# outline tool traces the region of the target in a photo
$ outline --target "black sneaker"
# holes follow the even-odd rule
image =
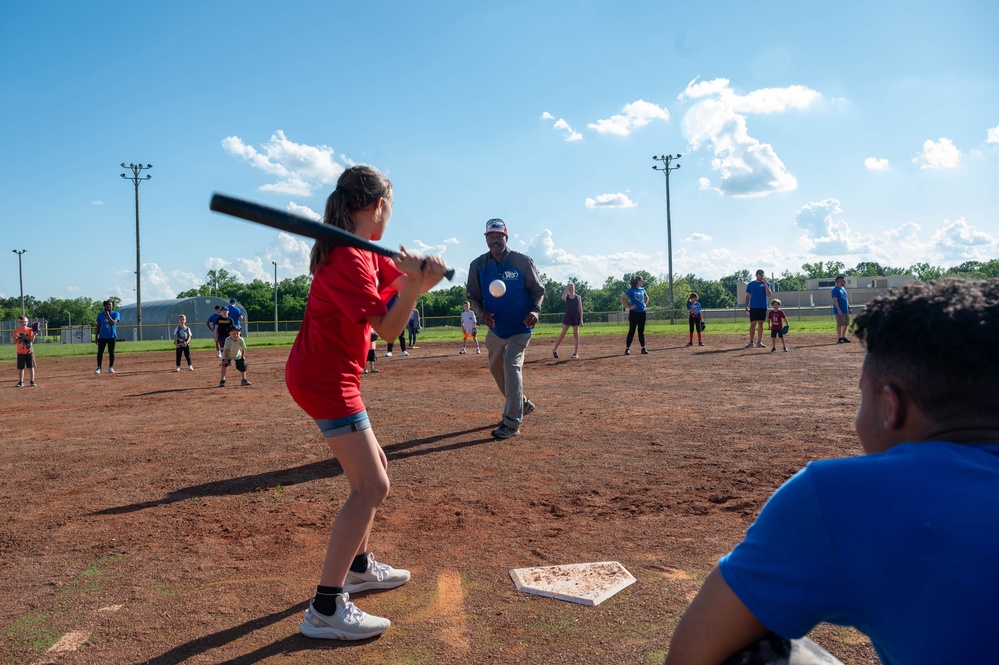
[[[220,380],[219,385],[220,388],[224,388],[226,385],[226,381],[224,380]]]
[[[630,348],[626,348],[624,356],[625,355],[631,355]]]
[[[687,347],[691,347],[693,346],[693,342],[688,342]]]
[[[250,381],[246,379],[242,379],[241,384],[241,386],[250,386],[251,384],[251,382]]]
[[[841,339],[843,343],[852,343],[852,341],[845,337]]]
[[[536,411],[536,405],[528,399],[525,398],[523,404],[523,411],[522,413],[524,417]]]
[[[698,346],[701,347],[705,346],[703,342],[700,342],[699,341]]]
[[[515,436],[519,434],[519,429],[514,429],[504,424],[491,432],[492,436],[499,439],[506,439]]]
[[[559,359],[559,355],[557,351],[553,350],[552,352],[555,359]]]
[[[24,386],[23,382],[20,382],[20,381],[14,386],[18,388],[24,387]]]
[[[841,344],[844,343],[845,339],[841,337],[837,339],[837,344]]]
[[[641,354],[646,355],[649,353],[645,347],[642,347],[641,352]]]

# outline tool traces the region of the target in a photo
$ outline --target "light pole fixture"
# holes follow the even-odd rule
[[[28,251],[24,249],[20,250],[15,249],[11,252],[18,254],[19,272],[20,293],[21,315],[25,315],[24,295],[23,284],[22,255]]]
[[[151,179],[151,175],[147,174],[144,178],[140,177],[141,170],[153,168],[151,164],[144,165],[140,164],[129,164],[121,163],[121,167],[130,169],[133,175],[129,177],[124,173],[120,174],[123,179],[132,181],[135,189],[135,213],[136,235],[136,323],[138,334],[138,340],[142,341],[141,298],[141,274],[140,241],[139,198],[139,185],[141,181]]]
[[[277,263],[274,261],[271,262],[274,267],[274,328],[275,332],[278,332],[278,293],[277,270]]]
[[[67,311],[69,310],[64,310],[64,313],[66,313],[68,317],[68,326],[71,330],[72,325],[71,312]]]
[[[663,172],[666,178],[666,217],[668,252],[670,318],[671,325],[675,323],[673,284],[673,274],[670,209],[670,173],[680,168],[680,164],[671,165],[674,161],[679,159],[682,155],[678,154],[674,155],[667,155],[653,156],[653,160],[662,163],[653,166],[654,170]]]

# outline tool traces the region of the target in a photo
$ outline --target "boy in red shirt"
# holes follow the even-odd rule
[[[19,374],[19,380],[15,387],[24,387],[24,369],[30,369],[30,386],[35,387],[35,366],[33,352],[33,343],[35,336],[34,330],[29,326],[26,316],[21,316],[17,318],[17,327],[12,334],[13,340],[16,346],[17,356],[17,366]]]
[[[789,351],[785,339],[785,334],[788,326],[786,314],[781,310],[781,300],[776,298],[771,301],[772,309],[768,313],[772,343],[772,352],[776,352],[776,338],[780,337],[785,352]]]

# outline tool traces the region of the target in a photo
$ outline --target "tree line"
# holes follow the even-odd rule
[[[798,272],[786,270],[771,278],[777,291],[804,291],[808,279],[832,278],[838,275],[864,277],[910,275],[921,281],[930,282],[945,276],[978,279],[999,278],[999,258],[983,262],[969,261],[947,269],[921,262],[905,268],[882,265],[876,262],[862,262],[849,269],[840,261],[805,263]],[[207,271],[204,285],[177,294],[177,298],[217,296],[236,299],[247,310],[249,321],[272,321],[274,317],[274,288],[272,283],[257,279],[249,283],[241,283],[225,269]],[[620,310],[620,297],[629,287],[632,274],[641,274],[653,308],[670,309],[668,277],[638,271],[618,277],[608,277],[600,287],[575,278],[576,291],[583,301],[584,312],[604,312]],[[736,284],[751,280],[750,270],[744,269],[714,280],[703,279],[691,274],[674,276],[674,308],[682,308],[691,292],[698,292],[701,305],[707,308],[730,308],[738,305]],[[68,299],[51,298],[44,301],[25,295],[25,313],[31,318],[44,319],[54,328],[72,324],[93,324],[104,302],[83,297]],[[301,275],[278,282],[278,318],[282,321],[297,321],[303,318],[312,275]],[[424,317],[459,317],[466,297],[464,283],[426,293],[420,298],[419,307]],[[541,279],[546,291],[541,314],[557,314],[563,311],[562,295],[566,281],[555,281],[542,273]],[[20,314],[20,297],[0,298],[0,319],[14,319]],[[121,298],[112,297],[117,308]]]

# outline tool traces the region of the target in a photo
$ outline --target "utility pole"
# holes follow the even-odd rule
[[[277,334],[278,331],[278,293],[277,270],[277,263],[272,260],[272,264],[274,267],[274,329]]]
[[[123,162],[120,167],[130,169],[133,173],[132,177],[128,177],[125,173],[120,174],[122,178],[133,182],[135,190],[135,214],[136,236],[136,323],[138,334],[138,340],[142,342],[141,295],[141,274],[140,241],[139,198],[139,185],[141,181],[151,179],[151,175],[146,174],[145,178],[140,178],[140,172],[145,169],[150,169],[153,165],[130,164],[126,166]]]
[[[19,270],[20,293],[21,315],[25,316],[24,294],[23,285],[22,255],[28,251],[24,249],[20,250],[15,249],[11,252],[18,254]]]
[[[681,158],[681,154],[673,155],[667,155],[653,156],[653,160],[662,163],[662,166],[654,165],[653,169],[664,173],[666,180],[666,217],[668,250],[669,289],[670,311],[670,323],[672,326],[675,322],[673,282],[672,244],[671,239],[670,198],[670,173],[680,168],[680,164],[671,167],[672,162]]]

